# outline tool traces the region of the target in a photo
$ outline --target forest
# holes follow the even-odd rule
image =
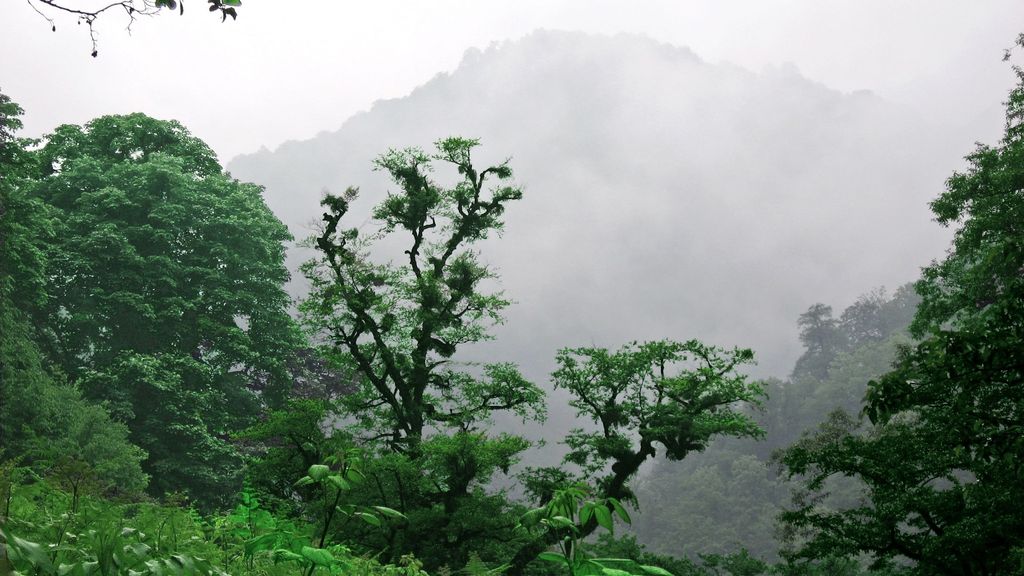
[[[1011,65],[1018,82],[1006,98],[1003,139],[965,149],[966,170],[954,167],[929,204],[935,222],[954,238],[943,259],[921,263],[921,277],[892,291],[870,287],[847,308],[817,302],[792,321],[802,348],[786,379],[754,376],[758,349],[713,343],[694,334],[623,341],[609,348],[581,339],[552,350],[554,369],[543,383],[505,356],[481,357],[517,300],[488,256],[529,194],[511,150],[491,150],[487,134],[441,137],[433,146],[379,149],[371,167],[389,180],[388,190],[323,190],[314,233],[299,239],[268,205],[263,186],[233,178],[211,147],[180,123],[137,113],[101,116],[81,125],[63,124],[39,139],[21,136],[23,106],[0,92],[0,575],[291,575],[352,574],[382,576],[998,576],[1024,574],[1024,196],[1024,70]],[[537,465],[549,417],[569,431],[556,441],[559,462]],[[235,20],[234,2],[211,2],[210,11]],[[293,242],[309,257],[290,270]]]

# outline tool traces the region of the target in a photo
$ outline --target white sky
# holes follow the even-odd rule
[[[0,0],[0,88],[26,108],[24,136],[38,136],[63,123],[82,123],[98,115],[142,111],[157,117],[178,119],[227,160],[240,153],[338,128],[345,119],[382,98],[400,97],[438,73],[454,70],[466,49],[520,37],[537,28],[642,33],[662,41],[690,47],[706,61],[731,62],[755,71],[791,63],[808,77],[842,91],[866,89],[917,109],[933,120],[960,125],[972,140],[991,140],[1000,134],[1001,103],[1014,79],[1000,54],[1024,28],[1024,7],[1019,0],[749,0],[745,1],[611,0],[304,0],[246,0],[237,22],[220,23],[201,0],[187,0],[183,18],[171,13],[137,22],[129,36],[124,16],[113,13],[97,22],[100,57],[91,59],[87,29],[57,13],[55,34],[25,0]],[[69,4],[89,5],[88,0],[64,0]]]

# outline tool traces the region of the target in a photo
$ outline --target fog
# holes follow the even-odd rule
[[[368,175],[370,159],[390,146],[425,145],[450,133],[482,138],[491,158],[511,157],[527,199],[510,211],[506,239],[486,247],[485,256],[500,267],[508,294],[517,301],[497,344],[542,378],[556,347],[594,341],[613,345],[625,339],[697,336],[756,349],[760,375],[785,375],[796,353],[793,322],[800,311],[818,300],[843,304],[878,284],[892,287],[915,278],[917,268],[943,252],[946,236],[930,222],[926,205],[974,141],[991,141],[1001,130],[1001,104],[1013,76],[999,57],[1017,33],[1012,1],[969,6],[958,2],[740,2],[727,5],[691,2],[482,2],[448,1],[245,5],[237,21],[223,24],[192,1],[182,17],[170,13],[132,23],[116,13],[96,21],[99,56],[91,59],[88,30],[70,17],[49,11],[57,31],[28,4],[1,3],[0,86],[26,109],[24,136],[41,136],[63,122],[83,123],[100,114],[138,111],[181,121],[214,148],[237,177],[268,185],[268,201],[299,237],[307,235],[321,189],[362,185],[366,204],[379,197],[387,184]],[[231,158],[266,146],[277,153]],[[539,28],[587,33],[532,32]]]
[[[656,503],[633,528],[658,553],[691,554],[747,545],[776,560],[775,519],[789,488],[767,464],[770,450],[789,445],[837,405],[857,413],[866,383],[889,365],[903,333],[837,355],[824,375],[787,380],[801,351],[796,320],[810,305],[828,303],[839,313],[864,293],[880,296],[918,278],[921,267],[945,255],[952,233],[935,223],[929,205],[978,142],[993,142],[1003,130],[1003,101],[1015,78],[1002,56],[1020,31],[1016,2],[783,0],[735,2],[571,0],[314,2],[244,3],[237,20],[223,23],[199,0],[185,0],[185,11],[134,20],[108,12],[90,26],[30,0],[0,2],[0,91],[25,108],[23,137],[42,138],[62,123],[82,124],[100,115],[137,112],[178,121],[211,146],[232,177],[265,187],[264,200],[297,238],[288,251],[289,293],[300,301],[307,287],[298,267],[313,254],[298,244],[317,230],[322,194],[358,186],[360,194],[342,226],[375,229],[370,210],[397,186],[372,168],[374,157],[391,149],[423,147],[447,136],[478,137],[477,168],[508,160],[525,197],[506,208],[504,232],[473,247],[501,278],[493,285],[513,301],[491,340],[458,350],[458,361],[516,362],[526,377],[547,389],[558,349],[591,345],[615,348],[634,341],[695,338],[724,347],[751,348],[758,362],[747,371],[781,399],[764,411],[767,440],[718,442],[680,464],[647,461],[638,480],[639,502]],[[502,418],[496,425],[550,443],[525,455],[526,464],[556,464],[561,454],[557,443],[576,422],[565,394],[550,390],[548,423],[528,429]],[[373,258],[404,260],[405,239],[387,239],[374,248]],[[441,169],[433,175],[441,185],[454,183],[454,174]],[[722,489],[716,501],[698,489],[711,485]],[[680,543],[681,535],[706,535],[705,541]],[[490,486],[512,486],[506,475]],[[751,514],[726,518],[733,508]]]
[[[267,202],[299,238],[311,235],[322,190],[362,189],[350,225],[369,227],[368,210],[391,186],[382,174],[371,172],[372,157],[390,148],[414,145],[428,148],[435,139],[453,134],[483,138],[479,164],[509,158],[526,197],[508,210],[505,234],[482,245],[483,258],[499,269],[503,288],[516,303],[484,352],[519,362],[532,378],[545,380],[557,348],[593,344],[612,346],[634,340],[698,337],[725,346],[752,347],[760,360],[754,374],[785,377],[798,354],[795,319],[817,301],[846,303],[876,286],[896,287],[915,278],[919,267],[942,254],[948,239],[931,220],[927,205],[966,149],[945,128],[868,92],[842,93],[810,80],[788,65],[756,73],[732,65],[708,64],[692,51],[633,35],[608,36],[543,31],[481,51],[469,50],[455,72],[438,76],[406,97],[381,102],[345,123],[339,130],[235,159],[227,167],[235,177],[265,185]],[[293,257],[293,268],[308,255]]]
[[[816,2],[738,3],[573,1],[308,3],[245,4],[237,21],[224,23],[191,0],[183,17],[168,13],[130,23],[116,13],[95,22],[99,56],[91,59],[89,31],[72,17],[44,10],[55,26],[22,2],[0,3],[0,87],[26,108],[24,136],[41,136],[62,122],[83,123],[100,114],[138,112],[179,120],[212,146],[236,177],[267,186],[267,202],[300,239],[309,235],[322,189],[362,188],[356,223],[372,226],[364,217],[390,184],[370,169],[372,157],[392,147],[427,146],[438,138],[455,134],[483,139],[479,163],[510,158],[526,198],[508,211],[506,234],[483,245],[483,259],[498,268],[506,294],[516,301],[494,341],[468,352],[467,356],[514,360],[537,382],[546,382],[557,348],[660,338],[699,338],[721,345],[753,348],[759,360],[753,375],[786,377],[798,353],[795,323],[798,314],[819,300],[842,307],[877,286],[895,287],[915,278],[919,267],[942,255],[949,235],[931,221],[927,206],[974,141],[992,141],[1002,128],[1001,104],[1013,76],[1000,57],[1018,32],[1013,2]],[[293,271],[306,256],[294,250],[289,261]]]
[[[482,138],[478,165],[510,159],[525,199],[508,207],[505,233],[480,245],[482,259],[500,271],[501,287],[514,301],[493,340],[461,355],[466,360],[516,361],[527,377],[546,386],[558,348],[592,345],[615,347],[634,340],[698,338],[722,346],[752,347],[758,360],[752,376],[786,378],[800,352],[795,318],[816,301],[848,306],[859,295],[882,285],[893,289],[916,278],[919,267],[942,255],[949,237],[932,219],[927,205],[966,151],[955,129],[866,91],[842,92],[809,79],[790,65],[753,72],[734,65],[708,63],[692,50],[639,36],[539,31],[520,39],[468,51],[454,73],[439,75],[406,97],[379,102],[335,131],[236,158],[227,167],[235,177],[266,185],[266,201],[300,239],[313,233],[321,191],[360,187],[349,225],[372,229],[368,211],[394,185],[370,167],[373,156],[392,147],[425,147],[448,134]],[[542,436],[557,442],[573,421],[563,398],[556,392]],[[396,258],[404,247],[394,243],[377,258]],[[300,250],[291,253],[292,270],[310,254]],[[301,279],[292,284],[293,293],[302,294]]]
[[[225,162],[238,154],[335,129],[355,113],[369,109],[376,100],[403,96],[438,73],[454,71],[467,47],[485,48],[493,42],[519,38],[539,28],[609,34],[638,33],[678,46],[688,46],[709,63],[733,63],[755,72],[792,63],[807,77],[842,92],[867,89],[916,110],[940,124],[960,129],[966,143],[998,136],[1001,106],[1013,77],[999,58],[1019,31],[1019,3],[1013,0],[967,3],[954,0],[915,0],[896,3],[880,0],[849,2],[807,0],[714,2],[653,0],[640,3],[611,0],[499,0],[484,2],[461,0],[346,2],[246,2],[236,22],[220,23],[220,18],[205,11],[205,1],[186,0],[183,17],[171,12],[129,24],[122,14],[112,13],[96,21],[99,57],[88,57],[92,49],[87,27],[34,2],[0,1],[0,81],[5,92],[26,107],[26,135],[42,135],[61,123],[82,123],[102,114],[142,111],[157,117],[178,119],[211,145]],[[55,30],[32,9],[33,4],[54,18]],[[78,6],[103,5],[97,0],[79,0]]]

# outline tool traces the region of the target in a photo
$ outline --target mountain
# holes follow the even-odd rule
[[[917,277],[918,267],[941,255],[949,235],[931,221],[926,202],[937,195],[963,152],[943,130],[869,92],[840,93],[804,77],[790,65],[755,73],[730,64],[705,62],[689,50],[633,35],[603,36],[539,30],[527,37],[468,52],[454,73],[441,74],[403,98],[381,101],[334,131],[234,159],[227,167],[235,177],[265,185],[268,204],[299,238],[310,236],[322,191],[361,187],[354,222],[362,222],[392,184],[371,169],[371,160],[384,150],[414,145],[428,148],[435,139],[456,134],[483,139],[478,165],[511,157],[517,180],[526,187],[524,199],[508,209],[505,235],[481,246],[483,257],[499,269],[504,290],[516,301],[493,342],[471,353],[520,363],[528,376],[546,382],[557,348],[593,344],[615,347],[630,340],[700,338],[720,345],[752,347],[761,361],[754,374],[785,377],[800,351],[793,322],[813,302],[847,302],[876,285],[894,287]],[[306,256],[294,250],[292,268]]]

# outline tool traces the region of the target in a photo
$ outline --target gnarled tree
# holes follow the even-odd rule
[[[376,159],[376,167],[388,173],[400,189],[389,194],[372,212],[380,228],[367,235],[341,225],[358,193],[351,188],[342,196],[329,195],[323,200],[325,229],[314,241],[321,255],[303,267],[313,289],[301,307],[307,325],[327,343],[328,354],[341,366],[360,376],[356,392],[342,399],[343,411],[352,421],[355,435],[393,455],[381,461],[388,469],[375,478],[381,496],[408,514],[416,507],[428,516],[436,505],[445,513],[410,527],[407,541],[421,557],[432,554],[456,567],[466,560],[470,540],[486,537],[460,511],[484,502],[473,494],[498,469],[506,469],[530,443],[507,434],[491,439],[480,428],[495,411],[509,411],[526,419],[544,417],[543,391],[525,379],[512,363],[473,364],[458,361],[456,354],[464,345],[490,339],[487,328],[498,321],[509,302],[500,292],[487,291],[495,276],[471,247],[501,229],[505,207],[523,196],[520,189],[509,183],[512,173],[506,162],[480,170],[472,164],[471,153],[478,140],[451,138],[438,141],[434,155],[415,148],[389,152]],[[394,246],[396,241],[405,247],[396,261],[374,261],[371,246]],[[459,180],[447,188],[435,182],[431,173],[437,165],[454,168]],[[500,505],[487,514],[488,519],[501,515]]]
[[[478,141],[453,137],[437,142],[437,155],[428,155],[417,149],[390,151],[377,159],[376,167],[388,172],[401,190],[391,194],[372,212],[382,228],[364,238],[356,228],[343,229],[339,226],[357,192],[352,188],[343,196],[328,195],[323,201],[325,228],[315,242],[323,256],[304,267],[314,289],[302,308],[308,323],[332,342],[338,360],[355,368],[363,378],[360,390],[346,399],[348,411],[358,418],[361,430],[372,430],[395,451],[416,455],[429,428],[469,430],[498,410],[510,410],[525,416],[543,415],[543,393],[508,363],[485,364],[476,371],[463,369],[453,358],[459,346],[488,339],[487,324],[501,321],[500,312],[510,303],[499,293],[486,293],[484,285],[495,276],[468,247],[502,228],[501,218],[508,203],[522,198],[521,189],[504,183],[512,176],[506,162],[477,172],[469,156]],[[401,262],[374,263],[367,250],[374,241],[395,233],[404,236],[408,244]],[[451,163],[463,179],[451,188],[442,188],[429,177],[434,162]]]
[[[615,352],[600,348],[564,349],[557,356],[559,367],[553,375],[556,387],[565,388],[574,395],[570,403],[581,416],[598,425],[598,431],[573,430],[567,439],[571,451],[565,459],[595,473],[611,464],[611,473],[601,478],[599,484],[604,497],[629,500],[633,497],[626,484],[644,461],[657,455],[659,445],[668,459],[680,460],[693,451],[703,450],[711,438],[718,435],[757,436],[763,433],[751,418],[740,410],[742,404],[757,403],[762,393],[761,384],[747,380],[736,368],[753,360],[753,353],[746,349],[725,350],[692,340],[686,342],[660,341],[628,345]]]

